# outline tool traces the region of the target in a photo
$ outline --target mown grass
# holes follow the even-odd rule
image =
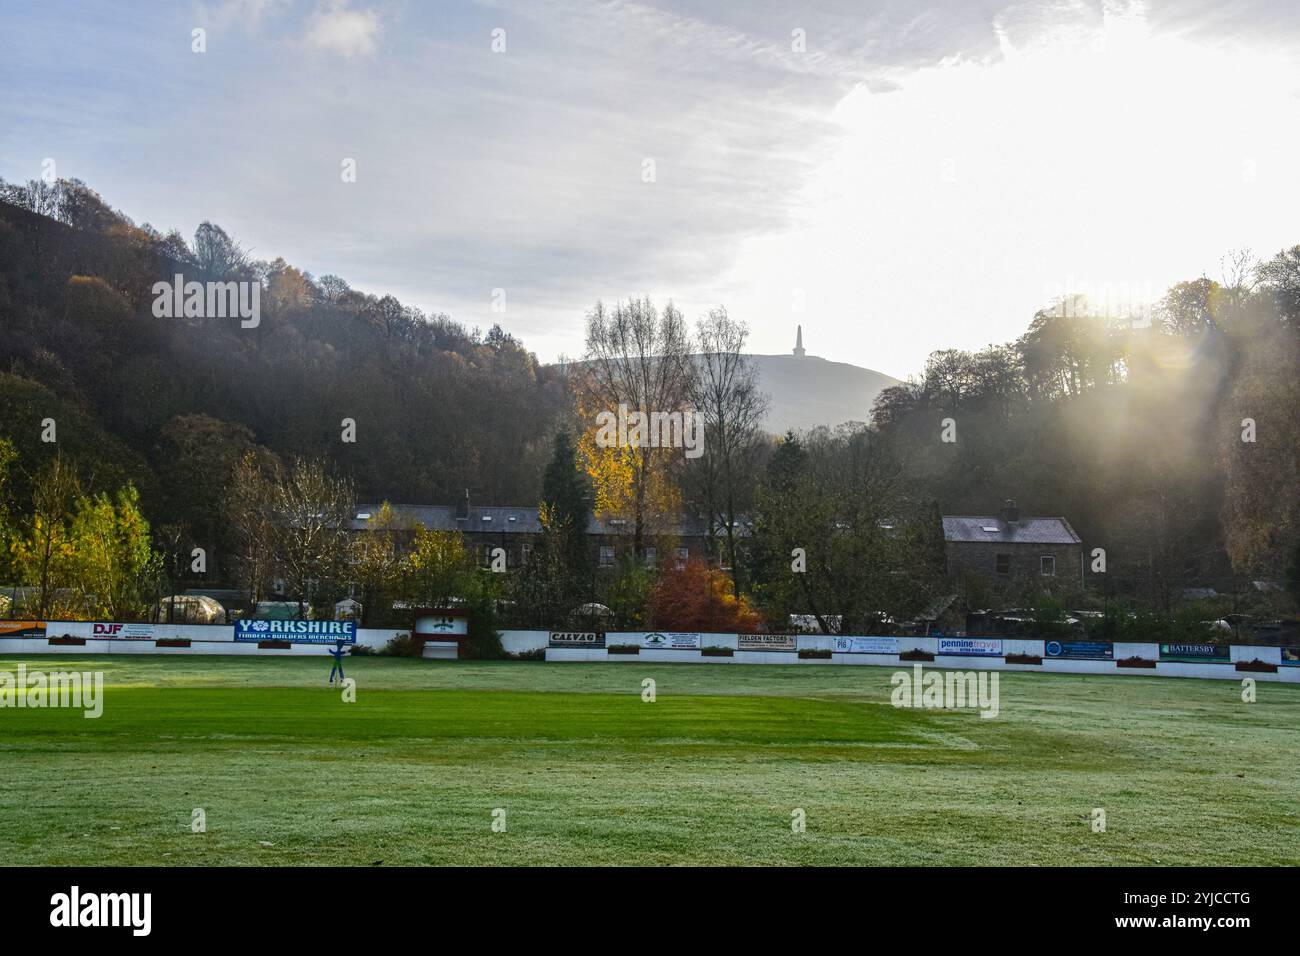
[[[753,864],[1294,864],[1300,861],[1300,688],[1260,683],[1257,703],[1243,704],[1238,682],[1002,673],[1000,716],[892,708],[889,668],[713,665],[482,663],[355,658],[346,665],[359,684],[355,704],[325,686],[328,658],[63,657],[26,658],[28,668],[104,671],[107,686],[103,717],[92,721],[71,710],[0,710],[0,864]],[[1089,815],[1104,807],[1107,832],[1093,833]],[[193,809],[205,810],[207,831],[191,832]],[[641,701],[645,677],[656,680],[656,702]],[[492,832],[493,810],[505,810],[506,832]],[[806,814],[806,832],[793,833],[791,813]],[[7,657],[0,670],[13,670],[21,658]]]

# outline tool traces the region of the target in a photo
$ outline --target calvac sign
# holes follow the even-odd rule
[[[332,644],[337,643],[356,644],[356,621],[274,620],[258,620],[240,619],[235,622],[234,640],[240,642],[284,641],[311,644]]]

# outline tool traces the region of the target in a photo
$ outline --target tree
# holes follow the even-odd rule
[[[401,525],[389,502],[385,501],[367,521],[366,530],[352,537],[352,576],[361,589],[362,614],[360,622],[362,626],[373,619],[372,606],[382,595],[391,593],[397,585],[402,562],[397,540]]]
[[[249,261],[247,252],[219,226],[205,220],[198,227],[195,234],[192,253],[194,264],[203,280],[214,281],[243,278],[248,271]]]
[[[819,428],[801,441],[786,440],[776,450],[760,493],[754,535],[760,540],[757,594],[775,624],[783,627],[789,614],[813,614],[824,632],[835,632],[835,617],[842,632],[887,626],[887,619],[902,620],[920,611],[934,592],[936,571],[929,529],[929,512],[924,502],[909,495],[907,477],[882,440],[862,426],[846,425],[832,431]]]
[[[594,480],[617,486],[606,489],[598,486],[598,502],[603,492],[606,502],[629,510],[633,523],[633,553],[639,559],[643,556],[649,521],[665,518],[673,500],[668,470],[681,458],[682,450],[650,447],[598,448],[595,441],[595,415],[601,412],[683,413],[691,386],[690,340],[681,314],[670,302],[660,313],[648,297],[615,304],[612,310],[598,302],[587,318],[586,359],[575,382],[579,392],[579,412],[593,423],[580,442]],[[626,486],[627,496],[623,500],[621,484]]]
[[[680,570],[670,569],[662,572],[652,595],[648,612],[650,626],[661,630],[750,633],[758,631],[762,621],[747,599],[733,594],[733,581],[722,571],[712,568],[697,558],[692,558]]]
[[[48,617],[53,606],[56,592],[71,585],[71,559],[74,546],[67,523],[80,487],[75,470],[57,453],[35,477],[32,510],[20,524],[10,543],[10,555],[19,583],[36,588],[35,615],[37,619]]]
[[[6,438],[0,435],[0,545],[6,544],[10,538],[9,521],[11,512],[9,494],[9,474],[10,468],[17,457],[17,452],[12,443]],[[0,577],[4,573],[7,553],[0,553]]]
[[[275,487],[273,477],[277,469],[276,463],[260,458],[254,451],[248,451],[240,458],[231,472],[225,511],[234,544],[236,569],[240,579],[249,591],[251,604],[255,607],[262,598],[275,566],[274,553]]]
[[[138,491],[128,485],[112,497],[105,493],[77,499],[69,533],[71,576],[81,591],[89,615],[112,620],[125,620],[139,617],[156,596],[162,570],[162,559],[152,549],[148,523],[140,512]]]
[[[401,570],[402,589],[411,603],[433,608],[448,607],[463,596],[467,588],[467,581],[473,572],[460,532],[429,530],[417,524],[414,530],[411,551],[407,554]]]
[[[742,510],[753,506],[754,467],[763,445],[761,425],[767,411],[767,400],[757,386],[757,372],[751,360],[742,353],[749,331],[744,323],[731,319],[720,306],[698,322],[699,360],[697,374],[692,378],[691,401],[704,421],[704,453],[690,469],[709,518],[710,535],[723,538],[735,598],[741,595],[741,575],[737,551],[738,527]]]
[[[544,523],[546,546],[560,549],[555,555],[563,564],[566,578],[579,585],[589,581],[592,563],[586,533],[590,515],[589,488],[579,465],[577,453],[568,430],[560,429],[554,437],[552,456],[543,476],[542,506],[546,516]]]
[[[276,555],[290,591],[297,599],[300,617],[307,605],[313,604],[340,584],[345,567],[348,528],[355,502],[355,493],[350,480],[335,475],[320,458],[295,458],[290,467],[274,485],[272,537]]]

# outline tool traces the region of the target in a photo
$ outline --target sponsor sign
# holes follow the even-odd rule
[[[1001,639],[973,638],[938,638],[937,655],[962,656],[984,656],[999,657],[1003,655]]]
[[[46,638],[46,623],[33,621],[1,621],[0,626],[0,639]]]
[[[418,635],[466,635],[468,631],[468,621],[466,616],[462,614],[422,614],[417,616],[414,623],[414,632]]]
[[[1300,666],[1300,647],[1288,646],[1284,646],[1280,648],[1280,664],[1284,666]]]
[[[1228,645],[1193,643],[1161,643],[1159,647],[1159,659],[1163,661],[1226,663],[1230,663],[1230,649]]]
[[[737,639],[737,649],[744,651],[776,651],[793,652],[797,650],[796,635],[764,634],[738,634]]]
[[[553,631],[549,633],[548,646],[554,648],[605,648],[605,634],[596,632],[561,631],[557,632]]]
[[[1113,660],[1113,646],[1111,642],[1093,641],[1065,641],[1047,640],[1045,644],[1045,656],[1051,658],[1089,660]]]
[[[284,641],[311,644],[356,643],[356,621],[296,620],[258,620],[240,619],[235,622],[234,638],[236,642]]]
[[[155,640],[154,625],[147,623],[94,623],[92,629],[92,638],[100,640]]]
[[[641,635],[641,648],[653,649],[692,650],[699,649],[701,645],[701,634],[697,632],[652,632]]]
[[[842,636],[834,638],[834,651],[838,653],[883,654],[898,654],[898,640],[893,637],[869,637]]]

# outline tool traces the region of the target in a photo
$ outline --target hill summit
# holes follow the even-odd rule
[[[759,376],[759,387],[771,397],[766,427],[769,432],[781,434],[789,429],[804,430],[821,425],[833,426],[849,421],[868,421],[874,399],[884,389],[900,383],[898,379],[871,369],[808,355],[804,348],[800,326],[793,355],[751,355]]]

